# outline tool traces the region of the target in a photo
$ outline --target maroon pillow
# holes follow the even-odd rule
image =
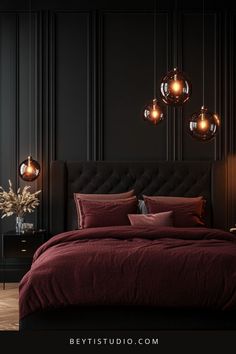
[[[122,193],[108,194],[90,194],[78,193],[74,193],[74,198],[76,206],[78,223],[78,228],[82,228],[80,226],[80,209],[79,205],[78,200],[92,200],[99,201],[106,200],[104,201],[126,199],[131,197],[134,196],[134,190],[130,190],[130,191]]]
[[[130,190],[130,191],[122,193],[108,194],[90,194],[78,193],[74,193],[74,197],[75,201],[79,198],[79,199],[94,200],[108,200],[125,199],[134,196],[134,190]]]
[[[147,207],[148,213],[158,213],[173,210],[174,226],[179,227],[187,227],[204,226],[204,222],[203,220],[205,201],[202,196],[198,197],[191,198],[185,197],[175,197],[153,196],[144,196],[144,200]]]
[[[137,212],[137,198],[135,197],[124,199],[107,201],[103,200],[99,201],[78,199],[78,204],[80,215],[80,227],[83,228],[100,227],[111,226],[130,225],[128,214],[132,214]]]
[[[166,212],[159,213],[153,214],[130,214],[128,215],[131,225],[136,226],[150,225],[151,226],[173,226],[173,211],[168,211]]]

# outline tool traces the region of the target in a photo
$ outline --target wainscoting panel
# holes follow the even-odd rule
[[[203,34],[202,23],[202,14],[187,13],[183,15],[182,30],[183,41],[182,46],[183,55],[182,60],[183,60],[182,65],[184,70],[189,76],[191,80],[193,89],[191,100],[183,107],[182,138],[182,160],[214,160],[217,138],[209,142],[203,143],[193,139],[188,133],[188,120],[194,112],[199,112],[203,103],[203,42],[202,38]],[[207,13],[205,16],[205,29],[204,46],[205,78],[204,82],[205,90],[204,99],[205,105],[211,112],[215,112],[219,107],[217,99],[215,87],[218,87],[219,83],[215,57],[216,49],[216,35],[215,31],[217,27],[216,18],[214,14]]]
[[[142,119],[142,110],[145,105],[153,99],[153,82],[154,78],[153,65],[154,46],[153,41],[153,14],[147,13],[127,13],[105,13],[103,19],[103,115],[104,159],[107,160],[140,160],[151,159],[164,160],[168,158],[168,149],[173,143],[168,140],[167,123],[167,118],[157,127],[150,125]],[[166,72],[167,68],[167,51],[168,47],[167,40],[167,16],[164,14],[158,16],[157,21],[157,61],[156,63],[158,96],[160,79]],[[163,103],[163,109],[166,117],[167,112],[166,108]]]
[[[90,21],[89,14],[83,13],[56,13],[55,16],[55,80],[54,84],[55,106],[55,159],[86,160],[88,155],[88,143],[90,116],[90,54],[90,41],[89,25]]]
[[[18,14],[18,30],[16,34],[18,41],[17,52],[18,76],[16,80],[16,87],[18,106],[19,124],[18,129],[19,149],[17,158],[19,162],[23,161],[30,154],[35,158],[37,158],[36,154],[37,150],[37,125],[36,123],[38,119],[36,110],[37,102],[35,95],[37,91],[37,79],[36,75],[37,69],[36,52],[37,54],[36,47],[37,43],[35,14],[30,14]],[[22,182],[22,186],[26,183]]]
[[[16,84],[18,68],[17,47],[18,40],[17,36],[18,18],[17,14],[0,14],[0,185],[8,189],[8,179],[11,179],[12,183],[16,186],[17,178],[16,167],[19,148],[18,133],[19,126],[18,117],[18,108]],[[6,218],[0,224],[2,226],[2,230],[9,230],[14,224],[13,218]]]

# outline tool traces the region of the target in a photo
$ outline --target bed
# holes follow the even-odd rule
[[[144,330],[167,329],[235,329],[236,289],[236,237],[227,231],[226,169],[223,161],[209,162],[87,162],[54,161],[51,166],[50,227],[53,237],[37,250],[31,269],[22,280],[20,286],[20,330],[63,330],[140,329]],[[132,188],[139,199],[143,196],[204,197],[205,203],[205,225],[201,227],[158,227],[121,225],[119,226],[93,227],[77,231],[77,216],[74,199],[74,193],[105,194],[128,192]]]

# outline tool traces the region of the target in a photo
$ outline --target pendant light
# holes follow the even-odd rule
[[[156,42],[157,23],[156,18],[157,16],[156,11],[157,13],[156,6],[156,0],[154,0],[154,6],[153,27],[153,42],[154,46],[153,65],[153,74],[154,76],[153,81],[154,79],[153,88],[153,100],[146,105],[143,109],[142,114],[143,119],[151,124],[155,126],[164,119],[164,115],[161,107],[157,99],[157,95],[156,80],[157,82],[156,73],[156,56],[157,58],[156,51],[157,53]]]
[[[208,111],[204,106],[202,106],[200,112],[195,112],[191,117],[189,121],[189,131],[192,136],[193,137],[201,141],[209,141],[214,138],[217,132],[220,125],[220,120],[218,116],[218,115]]]
[[[31,142],[32,144],[31,137],[31,59],[32,61],[31,54],[31,0],[29,0],[29,119],[29,126],[28,124],[29,130],[29,146],[30,154],[27,159],[20,163],[19,168],[19,176],[25,181],[31,182],[33,181],[39,176],[40,172],[40,166],[38,162],[32,158],[31,153]]]
[[[172,69],[174,70],[169,71],[167,75],[162,78],[160,90],[161,90],[162,99],[165,104],[174,106],[177,105],[182,105],[189,100],[191,93],[192,89],[191,88],[191,84],[189,80],[184,73],[180,71],[176,68]]]
[[[220,124],[220,120],[219,116],[215,113],[209,112],[204,103],[205,99],[205,17],[204,4],[204,0],[203,1],[203,5],[202,28],[202,65],[203,69],[202,74],[202,82],[203,86],[202,91],[202,96],[203,104],[200,110],[200,112],[196,112],[192,114],[191,118],[189,119],[188,128],[189,132],[193,138],[202,141],[209,141],[213,139],[218,131]]]
[[[31,182],[35,180],[39,176],[40,172],[40,166],[38,162],[37,161],[32,159],[32,156],[28,156],[28,158],[21,163],[19,167],[19,174],[20,176],[23,180]]]
[[[161,121],[163,120],[164,116],[164,115],[160,106],[158,103],[156,98],[154,98],[152,102],[145,106],[143,112],[143,119],[154,125],[156,125]]]
[[[162,99],[165,104],[174,106],[183,104],[189,100],[192,90],[192,86],[190,81],[184,73],[177,68],[178,60],[178,49],[177,45],[178,39],[178,27],[177,23],[178,19],[177,8],[177,0],[176,0],[175,4],[176,22],[175,30],[176,34],[176,37],[174,53],[174,65],[175,65],[174,69],[170,71],[162,78],[161,83],[160,90]]]

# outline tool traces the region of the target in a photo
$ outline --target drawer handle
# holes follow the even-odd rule
[[[24,249],[21,249],[21,252],[26,252],[28,250]]]
[[[26,243],[28,241],[24,240],[21,240],[22,243]]]

